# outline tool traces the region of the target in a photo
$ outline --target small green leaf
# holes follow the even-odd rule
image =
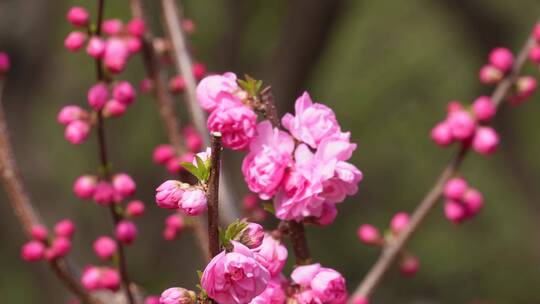
[[[197,270],[197,273],[199,280],[202,280],[203,272],[199,270]]]
[[[275,209],[273,204],[271,203],[263,203],[263,209],[272,214],[275,214]]]
[[[209,169],[206,165],[205,163],[199,156],[195,155],[195,159],[196,159],[199,176],[198,175],[199,180],[203,181],[203,182],[207,181],[207,180],[209,176]]]
[[[201,176],[200,171],[198,167],[189,162],[182,162],[180,165],[193,175],[199,180],[201,180]]]

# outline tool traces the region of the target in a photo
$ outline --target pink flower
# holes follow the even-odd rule
[[[446,202],[444,207],[444,211],[446,218],[456,224],[458,224],[462,222],[466,217],[466,212],[464,208],[460,203],[455,201],[450,200]]]
[[[357,235],[360,240],[366,244],[371,245],[379,244],[382,240],[381,236],[378,229],[375,227],[369,224],[364,224],[359,227],[357,231]]]
[[[64,219],[56,224],[54,228],[55,234],[62,237],[71,238],[75,231],[75,226],[72,220],[66,219]]]
[[[100,269],[94,266],[89,266],[91,267],[86,267],[83,271],[81,279],[81,283],[84,288],[89,291],[91,291],[96,290],[100,288],[100,281],[101,273]]]
[[[452,135],[451,129],[448,123],[444,122],[439,122],[431,131],[431,137],[434,142],[438,145],[442,147],[448,146],[448,145],[452,143],[454,139]]]
[[[42,241],[42,242],[46,240],[47,240],[48,235],[48,231],[46,227],[41,225],[33,225],[31,229],[31,235],[35,240]]]
[[[484,66],[480,69],[479,75],[480,81],[481,82],[488,85],[495,84],[501,81],[504,75],[502,71],[497,68],[489,64]]]
[[[165,164],[174,157],[176,153],[174,149],[171,145],[167,144],[161,144],[163,145],[159,145],[154,149],[153,154],[153,161],[157,164]]]
[[[496,108],[490,97],[486,96],[480,96],[474,101],[472,106],[472,110],[478,120],[486,122],[491,120],[494,116],[496,113]]]
[[[93,247],[94,251],[99,258],[106,260],[110,259],[116,252],[117,250],[117,245],[115,241],[111,238],[107,236],[101,236],[94,242]]]
[[[75,182],[73,188],[73,190],[77,197],[81,198],[82,199],[87,199],[92,198],[96,190],[98,179],[97,181],[97,177],[90,175],[81,175]]]
[[[122,31],[123,25],[121,20],[117,19],[107,19],[102,22],[102,31],[106,34],[112,36],[117,35]]]
[[[126,208],[126,212],[128,216],[135,217],[143,215],[145,210],[145,206],[143,202],[139,200],[135,200],[128,203]]]
[[[96,36],[91,38],[90,39],[87,45],[86,51],[91,57],[96,58],[102,58],[105,52],[106,46],[106,44],[104,40],[99,37]]]
[[[97,111],[101,110],[108,100],[109,98],[109,92],[107,86],[104,82],[98,82],[90,88],[87,95],[87,99],[89,104],[93,109]]]
[[[45,250],[45,246],[41,242],[37,241],[31,241],[25,244],[24,244],[21,250],[21,256],[24,261],[33,262],[33,261],[37,261],[43,258]]]
[[[202,288],[205,290],[209,297],[221,304],[239,304],[248,303],[254,298],[262,293],[266,288],[270,279],[270,274],[255,258],[255,254],[246,247],[238,242],[232,241],[234,248],[232,252],[223,251],[212,259],[204,271],[201,281]]]
[[[123,198],[130,196],[134,194],[136,189],[136,185],[132,178],[127,174],[125,173],[121,173],[114,175],[112,179],[112,183],[115,193],[119,195]]]
[[[299,266],[292,272],[291,277],[294,283],[298,284],[303,289],[313,291],[310,296],[314,298],[314,303],[342,304],[346,302],[347,298],[347,292],[344,278],[340,273],[330,268],[321,267],[320,264],[310,264],[312,265]]]
[[[88,114],[85,110],[78,106],[74,105],[67,105],[69,106],[64,106],[60,111],[57,117],[57,119],[60,124],[67,125],[74,121],[79,120],[83,120],[87,118]]]
[[[184,138],[186,147],[192,152],[200,151],[202,148],[203,140],[199,133],[196,131],[194,127],[190,126],[186,126],[182,131]]]
[[[322,207],[321,215],[318,217],[314,219],[314,224],[318,225],[319,226],[327,226],[333,223],[335,219],[337,216],[337,209],[334,203],[331,203],[325,202]]]
[[[200,189],[196,188],[192,188],[184,191],[178,203],[178,207],[188,215],[194,216],[199,215],[206,211],[207,205],[207,200],[205,192]]]
[[[406,277],[413,277],[417,272],[419,268],[420,264],[419,260],[417,257],[408,255],[401,261],[400,268],[401,274]]]
[[[128,220],[121,220],[117,225],[115,230],[116,238],[121,242],[128,245],[133,243],[137,235],[137,230],[136,225],[132,222]]]
[[[139,38],[143,36],[145,32],[145,28],[146,28],[144,20],[143,20],[139,18],[133,18],[133,19],[129,21],[127,25],[127,29],[128,33]]]
[[[510,50],[506,48],[495,48],[490,52],[489,56],[489,60],[492,65],[498,69],[504,72],[508,72],[512,67],[514,60],[514,58]]]
[[[294,141],[287,133],[272,127],[269,121],[263,121],[257,127],[257,136],[251,141],[250,148],[250,153],[247,155],[242,164],[242,171],[246,182],[250,190],[259,194],[260,198],[266,200],[271,198],[276,192],[283,179],[287,167],[291,165],[292,159],[292,153],[294,149]]]
[[[255,135],[255,132],[257,116],[252,109],[246,106],[236,97],[228,93],[222,92],[217,96],[216,100],[218,101],[219,105],[210,115],[207,122],[208,129],[212,132],[221,132],[222,136],[223,146],[235,150],[242,150],[248,147],[251,140]]]
[[[309,145],[310,147],[315,148],[326,138],[334,136],[337,133],[341,132],[341,130],[334,113],[330,108],[322,104],[314,103],[308,93],[304,92],[296,101],[295,106],[295,116],[288,113],[283,117],[282,122],[283,126],[290,131],[295,138]]]
[[[135,90],[131,84],[127,81],[120,81],[114,85],[112,92],[113,98],[126,105],[127,106],[131,105],[135,99],[136,95]]]
[[[102,289],[106,289],[114,291],[118,290],[120,285],[120,277],[117,271],[113,268],[105,267],[87,266],[84,270],[81,279],[81,283],[86,290],[91,291]]]
[[[468,216],[472,217],[478,214],[482,208],[484,203],[484,199],[482,194],[477,190],[475,189],[469,189],[465,194],[462,201],[464,206],[465,206]]]
[[[129,56],[129,52],[126,45],[124,41],[118,38],[112,38],[108,40],[104,56],[104,63],[108,70],[114,73],[119,73],[124,70]]]
[[[282,271],[287,259],[288,253],[287,249],[280,241],[273,238],[270,234],[266,234],[260,246],[251,250],[256,253],[257,253],[256,258],[270,273],[273,277]]]
[[[265,290],[251,301],[250,304],[285,304],[287,298],[282,286],[284,280],[286,279],[280,276],[272,278],[269,282]]]
[[[73,7],[69,9],[67,16],[67,20],[73,25],[79,27],[83,27],[88,25],[89,19],[89,14],[85,8],[81,7]]]
[[[78,145],[83,143],[87,138],[90,132],[90,125],[86,122],[79,120],[77,120],[70,123],[66,126],[64,135],[66,139],[72,144]]]
[[[140,38],[132,36],[125,38],[125,44],[128,51],[129,55],[132,55],[138,52],[142,49],[142,43],[141,38]]]
[[[64,45],[67,50],[71,52],[75,52],[81,49],[84,45],[86,38],[87,37],[85,33],[76,31],[72,31],[74,32],[69,33],[65,40],[64,41]]]
[[[179,208],[178,204],[183,195],[183,194],[187,187],[179,181],[173,180],[167,180],[156,189],[156,202],[160,208],[175,209]]]
[[[453,178],[448,180],[445,185],[443,193],[446,198],[456,200],[461,200],[462,197],[468,188],[468,185],[466,181],[462,178],[456,177],[458,178]]]
[[[159,299],[159,304],[192,304],[196,303],[196,294],[192,291],[187,290],[183,288],[176,287],[174,288],[170,288],[164,291]]]
[[[4,52],[0,52],[0,75],[6,74],[9,70],[10,68],[10,60],[8,55]]]
[[[473,117],[468,112],[464,111],[458,111],[449,113],[447,120],[448,125],[450,128],[453,137],[461,141],[471,138],[474,134],[476,127],[476,123]]]
[[[45,252],[45,258],[50,261],[53,260],[66,256],[69,252],[71,248],[71,240],[65,237],[58,237],[53,240],[51,245]]]
[[[264,228],[260,225],[256,223],[248,223],[247,226],[233,239],[252,249],[259,247],[262,243],[265,236]]]
[[[214,75],[208,76],[202,79],[198,85],[196,91],[197,98],[201,107],[208,111],[213,111],[219,104],[217,97],[221,92],[232,93],[238,89],[238,85],[236,81],[236,74],[229,72],[222,75]]]
[[[124,104],[115,99],[110,99],[105,105],[103,109],[103,114],[107,117],[119,117],[123,115],[127,110],[127,106]]]
[[[475,151],[481,154],[487,155],[492,153],[496,150],[499,143],[499,137],[497,133],[493,128],[489,127],[479,127],[473,139],[472,145]]]
[[[399,212],[394,215],[394,216],[391,221],[390,226],[392,232],[396,235],[400,233],[402,231],[408,226],[410,219],[408,214],[404,212]]]
[[[113,202],[114,198],[114,190],[112,186],[112,185],[105,181],[101,181],[97,183],[95,191],[93,195],[93,200],[97,203],[101,205],[106,206]]]

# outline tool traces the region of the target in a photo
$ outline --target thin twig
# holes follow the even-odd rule
[[[412,215],[409,224],[406,229],[399,234],[394,241],[384,248],[379,258],[372,267],[356,290],[352,298],[359,297],[367,298],[374,290],[380,282],[390,267],[403,249],[410,238],[436,204],[442,194],[445,182],[456,172],[463,161],[469,150],[470,146],[463,146],[445,168],[431,189],[420,203]],[[491,97],[496,107],[499,107],[517,79],[523,67],[526,62],[529,51],[536,43],[535,39],[531,35],[526,42],[519,53],[511,72],[505,79],[501,81],[495,89]]]
[[[211,169],[208,184],[207,194],[208,212],[208,225],[209,253],[211,257],[213,257],[220,253],[219,234],[219,207],[218,203],[219,193],[219,183],[221,160],[221,152],[222,148],[221,141],[221,133],[217,132],[211,134]]]
[[[162,0],[162,12],[164,24],[173,48],[172,52],[177,72],[182,75],[186,83],[185,98],[188,108],[188,112],[194,125],[197,130],[203,137],[206,146],[210,145],[204,110],[199,106],[196,95],[196,81],[192,71],[192,61],[189,50],[186,37],[181,27],[182,20],[180,7],[177,5],[176,0]],[[221,205],[222,221],[229,223],[240,216],[238,209],[235,204],[232,188],[227,180],[222,178],[221,182],[220,195],[222,201]],[[224,171],[223,176],[227,174]]]

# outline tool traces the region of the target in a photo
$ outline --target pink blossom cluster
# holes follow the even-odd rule
[[[50,237],[47,228],[40,225],[36,225],[32,227],[30,232],[32,240],[23,245],[21,251],[21,256],[24,261],[36,261],[44,259],[50,261],[66,256],[69,252],[71,248],[71,240],[75,230],[74,224],[70,219],[65,219],[56,223],[54,230],[54,237]]]
[[[76,196],[82,199],[90,199],[103,206],[107,206],[113,203],[119,203],[123,200],[133,196],[136,190],[136,184],[130,175],[126,173],[117,173],[111,177],[110,181],[106,179],[100,178],[94,175],[83,175],[77,178],[73,186],[73,190]],[[134,212],[133,216],[141,215],[144,211],[144,204],[141,210],[140,201],[137,203],[131,207]]]
[[[202,138],[193,126],[187,126],[182,129],[182,133],[187,151],[179,155],[172,145],[168,144],[161,144],[156,147],[153,152],[153,159],[154,163],[165,166],[169,173],[173,174],[177,174],[182,171],[183,167],[179,164],[183,162],[192,162],[194,158],[194,153],[195,153],[201,150],[203,142]]]
[[[483,195],[478,190],[471,187],[468,184],[462,177],[456,177],[451,179],[446,182],[443,193],[446,200],[444,208],[444,211],[446,218],[454,223],[458,224],[477,215],[483,207],[484,201]]]
[[[156,202],[159,207],[167,209],[177,209],[183,211],[186,215],[195,216],[202,214],[207,209],[207,199],[205,191],[198,186],[194,186],[174,180],[167,180],[156,189]]]
[[[102,290],[106,290],[117,291],[120,286],[120,276],[117,269],[110,267],[101,267],[90,265],[83,270],[81,278],[81,283],[84,288],[89,291]]]
[[[480,154],[486,155],[494,153],[499,143],[499,137],[496,131],[492,128],[483,124],[490,122],[496,112],[496,107],[490,97],[486,96],[479,96],[473,103],[470,111],[464,108],[461,103],[455,101],[449,102],[447,116],[445,120],[437,124],[431,131],[431,137],[434,142],[440,146],[445,147],[455,142],[459,142],[463,145],[467,146],[471,145],[474,150]]]
[[[312,265],[299,266],[295,268],[291,275],[292,281],[297,290],[293,296],[294,299],[300,304],[320,303],[337,304],[345,304],[348,296],[344,277],[340,273],[330,268],[323,267],[317,263]]]

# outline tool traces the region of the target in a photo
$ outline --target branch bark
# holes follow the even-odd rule
[[[469,146],[463,146],[445,168],[431,189],[420,203],[413,213],[409,224],[405,230],[399,234],[393,242],[384,248],[379,258],[372,267],[356,290],[352,298],[361,297],[367,298],[373,292],[397,257],[404,248],[408,241],[440,198],[446,181],[456,172],[466,156],[469,150]],[[533,36],[529,37],[519,53],[515,63],[510,74],[497,85],[491,97],[496,107],[499,107],[509,92],[519,75],[526,61],[529,52],[536,42]]]
[[[221,141],[221,133],[216,132],[211,134],[211,169],[208,184],[207,194],[208,206],[208,228],[209,250],[210,257],[213,257],[220,253],[219,234],[219,207],[218,203],[219,191],[219,183],[221,160],[221,152],[222,148]]]

